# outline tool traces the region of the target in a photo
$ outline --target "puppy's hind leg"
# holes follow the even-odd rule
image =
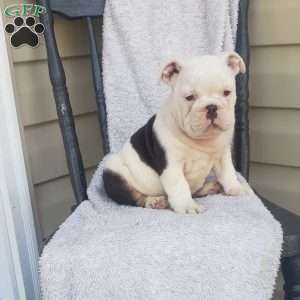
[[[144,207],[145,203],[146,195],[136,190],[130,183],[132,180],[130,172],[127,166],[123,162],[120,156],[116,154],[112,154],[106,163],[105,168],[103,172],[103,181],[105,190],[108,196],[114,201],[121,205],[141,206]]]
[[[132,176],[127,166],[123,162],[119,155],[111,155],[110,159],[107,162],[103,173],[103,177],[104,187],[107,194],[110,198],[116,202],[121,205],[127,205],[144,207],[149,208],[163,209],[168,207],[168,201],[166,195],[162,196],[152,196],[146,195],[142,193],[135,188],[129,183],[133,181]]]
[[[145,200],[145,206],[146,208],[161,209],[165,209],[169,207],[169,204],[166,196],[165,195],[163,196],[147,196]]]
[[[125,178],[121,175],[110,169],[105,169],[103,173],[103,177],[104,187],[107,194],[111,199],[121,205],[139,206],[144,207],[145,205],[146,196],[138,191],[128,184]]]
[[[147,196],[142,193],[138,191],[128,184],[124,178],[120,175],[111,170],[106,169],[103,174],[104,187],[108,196],[113,200],[119,204],[122,205],[138,206],[143,207],[157,209],[163,209],[168,208],[168,202],[166,196]]]

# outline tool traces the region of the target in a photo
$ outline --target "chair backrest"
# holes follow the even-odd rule
[[[86,191],[87,185],[79,146],[75,128],[73,115],[68,92],[66,85],[66,79],[56,42],[54,29],[52,12],[58,13],[68,18],[86,18],[88,29],[94,88],[101,134],[105,154],[109,152],[109,148],[106,117],[106,109],[103,88],[101,59],[102,49],[97,46],[95,31],[93,21],[93,17],[99,17],[103,15],[105,0],[70,0],[66,1],[56,0],[37,0],[38,4],[45,6],[48,13],[41,16],[41,20],[45,26],[44,32],[48,58],[49,73],[54,95],[68,166],[73,189],[76,199],[76,204],[78,204],[87,198]],[[248,120],[248,78],[249,72],[238,76],[237,83],[236,125],[234,143],[234,159],[237,170],[248,179],[249,165],[249,143]],[[239,7],[239,19],[236,50],[243,58],[248,68],[249,65],[248,21],[248,0],[240,0]]]

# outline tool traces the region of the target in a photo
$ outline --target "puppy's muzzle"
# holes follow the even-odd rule
[[[206,107],[207,112],[206,114],[206,118],[209,120],[214,121],[217,117],[218,116],[217,112],[218,108],[217,105],[211,104],[207,106]]]

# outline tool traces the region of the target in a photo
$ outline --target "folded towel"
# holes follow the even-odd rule
[[[267,300],[271,298],[276,274],[279,264],[282,236],[281,228],[255,195],[236,197],[215,195],[197,199],[209,209],[204,215],[180,215],[168,210],[155,210],[133,207],[119,206],[106,197],[102,183],[102,162],[94,175],[88,190],[89,201],[82,203],[60,228],[44,250],[40,262],[41,286],[44,299],[127,300],[255,300]],[[238,0],[166,0],[162,1],[144,0],[107,0],[104,19],[104,51],[103,56],[105,92],[107,103],[109,138],[112,151],[117,151],[131,134],[145,122],[158,109],[160,101],[167,92],[167,88],[159,83],[160,69],[169,58],[220,52],[234,49],[238,9]]]

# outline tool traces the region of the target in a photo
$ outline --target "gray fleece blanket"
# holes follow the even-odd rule
[[[222,195],[214,195],[196,200],[208,207],[207,213],[199,215],[180,215],[168,210],[156,210],[133,207],[119,206],[106,197],[102,183],[102,164],[101,162],[88,189],[88,201],[83,202],[70,217],[65,221],[45,248],[40,260],[40,276],[43,299],[52,300],[80,299],[91,300],[239,300],[270,300],[279,263],[282,239],[281,227],[254,194],[241,197],[230,197]],[[238,1],[214,0],[166,0],[162,1],[144,0],[107,0],[104,18],[104,51],[103,56],[105,93],[107,101],[109,137],[112,150],[117,151],[126,139],[158,109],[159,101],[166,91],[158,82],[160,66],[166,58],[179,53],[185,55],[217,52],[234,49]]]
[[[207,212],[201,215],[180,215],[168,210],[157,210],[119,206],[106,197],[101,181],[102,170],[101,165],[93,179],[89,189],[89,198],[94,200],[83,202],[60,228],[51,241],[45,248],[40,261],[43,298],[51,300],[79,299],[94,300],[98,299],[117,300],[242,300],[270,300],[272,293],[279,262],[282,235],[280,225],[275,221],[256,196],[231,197],[220,195],[210,196],[197,200],[208,208]]]

